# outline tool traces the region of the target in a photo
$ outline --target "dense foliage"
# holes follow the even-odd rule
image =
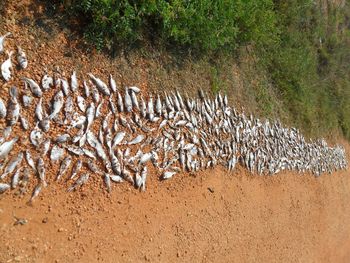
[[[350,24],[350,6],[346,0],[330,1],[298,0],[128,0],[71,0],[63,2],[65,8],[82,17],[85,24],[85,35],[99,48],[110,47],[122,44],[151,41],[169,46],[182,47],[208,55],[224,51],[228,54],[239,54],[240,47],[249,46],[254,50],[254,54],[276,92],[284,104],[295,124],[314,135],[324,134],[340,128],[346,137],[350,139]]]

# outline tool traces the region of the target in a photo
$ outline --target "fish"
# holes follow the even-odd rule
[[[41,81],[41,85],[44,90],[49,90],[53,85],[53,78],[49,76],[46,74],[45,74],[42,79]]]
[[[7,33],[1,36],[0,37],[0,55],[2,52],[3,54],[4,48],[5,39],[12,34],[11,32],[7,32]]]
[[[65,157],[61,163],[58,174],[56,178],[56,181],[58,181],[66,172],[70,166],[70,165],[72,161],[72,160],[71,156],[66,156],[68,157]]]
[[[95,117],[96,119],[100,117],[102,113],[103,112],[101,112],[104,101],[105,100],[101,100],[101,102],[97,105],[95,113]]]
[[[134,86],[129,87],[130,90],[135,93],[139,93],[141,91],[138,87]]]
[[[139,164],[143,164],[142,165],[146,163],[151,160],[152,156],[152,153],[145,153],[147,154],[143,154],[140,159]]]
[[[82,148],[78,146],[73,145],[69,145],[65,147],[69,152],[78,156],[84,155],[85,154]]]
[[[124,96],[125,107],[127,112],[131,112],[133,107],[132,106],[132,101],[127,88],[125,88],[125,98]]]
[[[87,132],[92,124],[94,120],[95,116],[95,107],[94,103],[90,103],[90,104],[86,111],[86,128],[85,132],[87,133]]]
[[[47,183],[45,177],[46,169],[45,171],[45,166],[44,162],[42,158],[39,158],[37,162],[36,171],[41,183],[42,183],[43,187],[46,187],[47,185]]]
[[[68,81],[65,79],[61,79],[61,83],[62,89],[64,96],[69,96],[70,94],[70,89]]]
[[[141,186],[142,184],[142,179],[138,172],[136,172],[134,182],[135,182],[135,186],[138,190]]]
[[[16,172],[14,174],[11,181],[11,185],[12,189],[15,189],[17,186],[19,182],[20,173],[22,169],[22,167],[21,167],[19,168],[18,168]]]
[[[85,95],[87,98],[90,97],[90,89],[85,80],[83,82],[83,86]]]
[[[165,171],[162,176],[163,181],[164,180],[172,178],[176,173],[177,172],[169,171]]]
[[[117,175],[110,175],[110,180],[116,183],[120,183],[124,182],[124,180],[121,176]]]
[[[50,119],[54,119],[60,112],[62,108],[64,103],[63,93],[60,89],[55,95],[53,99],[52,107],[51,111],[52,110],[51,114],[49,116]]]
[[[113,92],[116,93],[117,91],[117,86],[115,81],[111,73],[110,76],[109,80],[110,86]]]
[[[132,140],[129,142],[128,141],[128,145],[132,145],[137,144],[143,141],[145,137],[144,135],[139,135],[137,136]]]
[[[8,184],[4,183],[0,183],[0,194],[2,194],[7,191],[7,190],[11,188],[12,187]]]
[[[86,109],[86,104],[85,99],[81,96],[77,96],[77,101],[78,107],[81,111],[85,113]]]
[[[46,117],[42,119],[42,120],[38,123],[39,127],[43,130],[41,131],[48,132],[50,128],[50,118],[48,117]]]
[[[33,101],[33,97],[32,97],[28,95],[23,95],[22,98],[22,102],[24,107],[26,107],[26,108],[30,106]]]
[[[73,71],[73,72],[71,76],[71,89],[74,93],[78,88],[79,84],[78,85],[78,80],[76,75],[76,71]]]
[[[109,174],[105,173],[104,174],[104,182],[107,188],[107,192],[110,193],[112,188],[111,187],[111,179]]]
[[[18,140],[18,137],[15,137],[15,138],[0,145],[0,160],[5,159],[11,151],[14,145]]]
[[[82,160],[78,159],[76,163],[75,164],[72,169],[72,173],[70,177],[70,179],[74,179],[81,169],[83,164]]]
[[[92,98],[95,103],[99,103],[100,101],[100,95],[97,89],[93,87],[91,92]]]
[[[11,96],[8,105],[7,110],[7,114],[6,118],[10,126],[14,125],[17,123],[20,113],[20,106],[18,102],[17,101],[16,97],[12,96],[14,95],[9,95]],[[10,90],[10,94],[13,90],[17,89],[15,87],[11,87]]]
[[[41,121],[43,118],[44,113],[43,112],[42,102],[42,98],[40,98],[35,110],[35,115],[38,120]]]
[[[33,159],[29,150],[27,149],[25,152],[25,158],[29,166],[35,171],[36,171],[36,168],[35,163]]]
[[[100,79],[96,77],[91,73],[88,74],[88,75],[91,79],[93,83],[94,83],[101,93],[107,96],[110,96],[111,94],[109,89],[106,83],[105,83]]]
[[[124,110],[124,106],[122,97],[120,93],[118,91],[117,94],[117,103],[119,112],[123,112]]]
[[[30,204],[40,193],[42,189],[42,187],[41,183],[40,183],[36,185],[34,189],[31,197],[29,201]]]
[[[0,97],[0,118],[5,118],[7,114],[7,109],[2,99]]]
[[[26,69],[28,65],[28,61],[25,53],[23,49],[19,46],[17,46],[18,51],[17,56],[17,61],[20,66],[22,69]]]
[[[140,109],[139,106],[138,100],[135,92],[131,92],[131,97],[132,103],[135,107],[138,111]]]
[[[34,96],[38,97],[42,97],[43,93],[39,85],[32,79],[24,77],[20,78],[26,83],[28,84],[31,91]]]
[[[63,156],[65,152],[64,149],[65,148],[62,148],[56,145],[55,145],[51,148],[50,159],[50,160],[55,162],[56,161],[60,160]]]
[[[8,82],[11,78],[11,70],[10,70],[12,67],[11,57],[13,53],[12,50],[11,52],[7,52],[8,58],[5,62],[2,63],[1,67],[1,71],[3,79]]]
[[[24,116],[20,116],[20,118],[19,116],[22,127],[24,130],[28,130],[29,128],[29,124],[27,120]]]
[[[50,139],[46,139],[46,140],[42,142],[41,147],[41,155],[44,156],[48,153],[49,149],[50,149],[51,141]]]
[[[74,104],[73,99],[72,97],[68,95],[66,99],[64,111],[65,113],[65,122],[71,122],[74,109]]]
[[[73,184],[73,185],[66,190],[69,192],[70,192],[74,190],[78,187],[82,186],[83,185],[87,183],[85,182],[87,182],[89,178],[89,174],[85,173],[87,174],[82,174]]]
[[[112,149],[116,148],[115,147],[121,143],[124,138],[126,134],[125,132],[118,132],[113,139],[112,144]]]
[[[17,155],[12,157],[9,161],[6,167],[5,168],[4,172],[0,177],[0,179],[4,179],[8,174],[12,173],[15,169],[22,161],[23,157],[23,153],[21,152]]]
[[[146,189],[146,183],[147,175],[148,171],[147,166],[145,166],[142,168],[141,175],[142,182],[141,185],[141,191],[145,191]]]
[[[39,146],[42,142],[44,138],[44,136],[41,130],[37,129],[39,128],[37,127],[33,129],[30,134],[30,139],[31,143],[35,146]]]

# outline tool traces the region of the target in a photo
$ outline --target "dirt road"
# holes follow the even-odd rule
[[[241,169],[229,174],[225,169],[219,168],[193,177],[186,176],[163,182],[151,181],[146,193],[140,193],[126,185],[114,187],[112,194],[108,195],[101,186],[87,187],[76,193],[67,193],[57,185],[51,185],[32,206],[26,205],[25,200],[14,197],[10,194],[0,197],[0,262],[199,262],[350,262],[350,178],[348,172],[340,172],[333,175],[324,175],[318,178],[312,176],[287,173],[274,177],[260,177],[247,174]],[[16,221],[14,216],[29,221],[23,225],[13,225]]]

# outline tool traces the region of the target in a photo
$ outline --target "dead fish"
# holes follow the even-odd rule
[[[117,103],[119,112],[123,112],[124,110],[124,106],[122,97],[120,93],[118,91],[117,94]]]
[[[78,156],[84,155],[84,152],[81,147],[73,145],[70,145],[65,147],[69,152]]]
[[[130,90],[135,93],[139,93],[141,91],[138,87],[134,86],[129,87]]]
[[[65,104],[64,113],[65,111],[65,122],[71,122],[74,109],[74,107],[73,98],[71,96],[67,96]]]
[[[55,95],[53,99],[52,107],[52,111],[49,117],[51,119],[55,118],[58,115],[62,108],[64,103],[63,94],[63,93],[60,89]]]
[[[120,183],[124,182],[124,180],[121,176],[117,175],[111,175],[110,178],[110,180],[116,183]]]
[[[23,95],[22,98],[22,102],[24,107],[29,107],[31,104],[33,100],[33,97],[27,95]]]
[[[125,98],[124,96],[125,107],[127,112],[131,112],[132,110],[132,101],[127,88],[125,88]]]
[[[78,85],[78,80],[76,75],[76,71],[73,71],[71,78],[71,89],[74,93],[78,88],[79,84]]]
[[[12,34],[9,32],[7,32],[7,33],[1,36],[0,37],[0,54],[3,53],[4,49],[4,45],[5,41],[6,38]]]
[[[162,176],[163,181],[164,180],[169,179],[172,177],[177,173],[175,172],[169,171],[165,171]]]
[[[20,116],[20,120],[22,127],[24,130],[28,130],[29,128],[29,124],[27,120],[24,116]]]
[[[87,123],[85,132],[87,132],[92,124],[94,120],[95,116],[95,107],[94,103],[90,103],[90,104],[86,111],[86,121]]]
[[[147,175],[148,171],[147,166],[144,166],[141,172],[142,186],[141,190],[144,191],[145,191],[146,187],[146,183]]]
[[[0,160],[6,158],[8,154],[9,154],[12,149],[14,145],[18,140],[18,137],[17,137],[13,139],[0,145]]]
[[[118,159],[113,153],[112,151],[110,154],[111,160],[111,164],[113,172],[117,174],[115,175],[120,175],[122,171],[121,169],[121,165]]]
[[[55,162],[56,161],[60,160],[63,157],[64,153],[64,149],[56,145],[54,145],[51,150],[50,156],[50,160]]]
[[[140,159],[139,164],[141,164],[141,165],[146,163],[151,160],[152,156],[152,153],[145,153],[147,154],[143,154]]]
[[[40,98],[35,110],[35,115],[38,120],[41,121],[43,118],[44,113],[43,112],[42,102],[42,98]]]
[[[34,96],[38,97],[42,97],[43,92],[42,91],[40,87],[34,80],[29,78],[23,77],[24,78],[20,78],[28,84],[30,89]]]
[[[70,88],[67,80],[65,79],[61,79],[61,80],[62,89],[64,96],[66,96],[70,95]]]
[[[100,79],[96,77],[91,73],[88,74],[91,79],[96,86],[104,95],[109,96],[111,95],[109,94],[111,94],[109,89],[107,85]]]
[[[16,188],[19,182],[20,173],[22,169],[22,167],[18,168],[17,170],[14,174],[11,181],[11,186],[14,190]]]
[[[109,174],[105,173],[104,174],[104,182],[107,188],[107,192],[110,193],[112,188],[111,187],[111,179]]]
[[[85,95],[87,98],[90,97],[90,89],[85,80],[83,82],[84,91]]]
[[[126,134],[125,132],[118,132],[115,136],[112,142],[112,149],[113,149],[118,145],[121,143],[124,138]]]
[[[17,155],[12,157],[9,161],[6,167],[5,168],[4,172],[0,177],[0,179],[4,179],[8,174],[12,173],[15,169],[22,161],[23,157],[23,153],[21,152]]]
[[[10,98],[9,103],[7,109],[7,116],[6,118],[10,126],[14,125],[17,123],[20,113],[20,106],[15,96],[13,95],[11,95],[13,93],[11,92],[15,92],[16,88],[15,87],[11,87],[10,90]]]
[[[99,93],[97,89],[93,87],[91,92],[92,98],[95,103],[99,103],[100,101],[100,97]]]
[[[40,183],[36,185],[34,189],[31,197],[29,201],[30,204],[40,193],[42,189],[42,187]]]
[[[53,78],[45,74],[42,79],[41,84],[42,88],[45,90],[46,90],[50,89],[53,85]]]
[[[43,143],[42,141],[41,147],[40,151],[41,150],[42,157],[43,156],[45,156],[48,152],[50,148],[51,143],[50,139],[46,139]]]
[[[82,167],[83,163],[79,158],[75,164],[72,169],[72,173],[70,179],[74,179],[77,174],[78,174]]]
[[[143,141],[145,137],[144,135],[139,135],[137,136],[132,140],[128,143],[128,145],[132,145],[137,144]]]
[[[48,117],[43,118],[38,124],[39,126],[44,132],[48,132],[50,128],[50,118]]]
[[[98,168],[95,163],[90,161],[91,162],[87,162],[87,165],[91,172],[95,173],[96,174],[101,174],[101,172]]]
[[[117,86],[115,80],[114,80],[112,75],[110,73],[110,77],[109,80],[110,86],[113,92],[116,93],[117,91]]]
[[[70,192],[74,190],[78,187],[83,185],[87,182],[89,178],[89,174],[84,174],[80,176],[74,183],[71,187],[69,187],[67,191]]]
[[[129,171],[125,169],[123,169],[122,172],[122,176],[124,179],[125,180],[129,182],[133,185],[135,184],[134,180]]]
[[[85,113],[86,109],[86,104],[85,99],[81,96],[77,96],[77,101],[78,107],[81,111]]]
[[[109,102],[110,108],[112,113],[114,114],[118,113],[116,111],[116,106],[113,100],[113,94],[111,94],[111,96],[109,98]]]
[[[104,101],[105,100],[101,100],[101,102],[97,105],[95,113],[95,118],[99,118],[100,117],[102,112],[101,112]]]
[[[135,92],[131,92],[131,95],[132,103],[135,107],[137,110],[141,110],[140,109],[137,97]]]
[[[5,62],[2,63],[1,68],[2,77],[3,77],[5,81],[9,81],[11,78],[11,72],[10,70],[12,67],[11,57],[13,53],[11,50],[11,52],[7,52],[8,58]]]
[[[141,186],[142,184],[142,179],[138,172],[136,172],[135,177],[135,181],[134,179],[135,185],[135,186],[138,190]]]
[[[70,166],[72,159],[72,157],[70,156],[68,156],[64,158],[60,166],[58,174],[56,178],[56,182],[57,181],[63,176],[61,175],[64,175]]]
[[[7,114],[7,110],[5,105],[1,98],[0,99],[0,118],[5,118]]]
[[[5,183],[0,183],[0,194],[1,194],[5,192],[9,189],[10,189],[10,185]]]
[[[26,150],[25,153],[25,158],[29,166],[35,171],[36,171],[36,167],[33,159],[29,150]]]
[[[25,53],[23,49],[19,46],[17,46],[18,51],[17,56],[17,61],[22,69],[23,69],[27,68],[28,64],[28,61]]]
[[[37,162],[37,166],[36,168],[38,176],[40,180],[44,187],[48,186],[47,185],[45,177],[46,170],[45,172],[45,166],[44,162],[42,158],[39,158]]]
[[[30,139],[31,143],[35,146],[39,146],[42,142],[44,138],[44,136],[41,130],[37,129],[39,128],[37,127],[33,129],[30,134]]]

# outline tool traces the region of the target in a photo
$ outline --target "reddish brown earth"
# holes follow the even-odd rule
[[[341,172],[316,178],[310,175],[301,175],[290,173],[282,173],[278,176],[252,176],[239,168],[232,174],[221,168],[209,171],[200,173],[196,177],[180,176],[168,181],[159,182],[152,179],[145,194],[123,185],[114,186],[112,193],[108,194],[100,187],[87,186],[78,192],[67,193],[58,185],[52,185],[30,206],[25,203],[26,199],[19,199],[8,193],[0,198],[0,262],[159,262],[350,262],[350,178],[348,172]],[[25,225],[15,225],[15,217],[29,220]]]
[[[350,262],[350,182],[348,170],[316,178],[311,175],[301,175],[290,172],[271,177],[252,176],[240,167],[230,174],[223,168],[218,168],[199,173],[195,176],[179,175],[170,181],[159,182],[155,174],[150,174],[146,193],[140,193],[126,184],[114,185],[111,195],[106,193],[101,180],[94,179],[77,192],[66,193],[67,183],[54,183],[49,185],[31,205],[26,204],[31,192],[22,197],[16,196],[12,191],[0,196],[0,262],[142,262],[146,261],[155,262]],[[20,76],[29,76],[39,81],[46,66],[50,74],[57,65],[68,77],[72,68],[77,69],[79,77],[90,71],[106,79],[107,73],[113,73],[119,85],[138,85],[142,90],[185,89],[193,93],[200,87],[210,89],[210,80],[203,78],[206,73],[196,68],[191,68],[191,63],[185,61],[182,69],[175,66],[167,68],[167,59],[160,55],[151,58],[130,54],[112,60],[106,54],[90,53],[80,47],[79,37],[45,14],[44,2],[37,0],[10,1],[0,21],[0,33],[11,31],[15,35],[5,45],[13,50],[17,42],[28,52],[29,68],[25,71],[14,70],[14,80],[7,84],[1,83],[0,96],[5,97],[11,84],[21,88]],[[238,77],[233,93],[240,94],[241,83]],[[27,219],[27,224],[15,225],[16,218]],[[21,144],[14,151],[27,148],[26,140],[21,140]],[[235,103],[244,102],[244,97],[231,96]],[[48,172],[50,179],[58,166],[53,165]],[[20,130],[16,128],[13,132],[20,135]],[[0,122],[0,131],[4,126],[4,122]],[[4,60],[6,56],[1,54],[0,61]],[[231,75],[236,78],[234,69]]]

